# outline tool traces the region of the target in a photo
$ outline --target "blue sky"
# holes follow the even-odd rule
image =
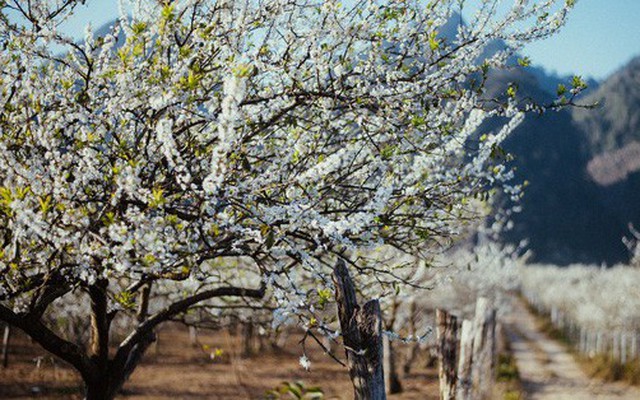
[[[640,55],[640,0],[579,0],[570,16],[567,24],[559,34],[544,41],[530,45],[525,52],[535,63],[564,74],[575,73],[600,79],[605,77],[626,63],[632,58]]]
[[[544,41],[529,45],[524,52],[534,63],[562,74],[576,74],[597,79],[603,79],[634,57],[640,54],[640,0],[578,0],[567,24],[559,34]],[[76,14],[67,25],[68,31],[82,36],[84,24],[90,20],[95,28],[118,16],[116,0],[89,0],[87,5],[78,7]]]

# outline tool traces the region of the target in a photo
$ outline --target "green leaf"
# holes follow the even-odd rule
[[[436,51],[440,46],[440,42],[437,38],[438,31],[432,31],[429,35],[429,44],[430,48],[432,51]]]
[[[558,84],[558,86],[556,92],[559,97],[564,95],[567,91],[567,89],[565,85],[563,84]]]
[[[174,12],[175,8],[175,4],[168,4],[170,5],[166,5],[162,8],[161,15],[162,20],[166,22],[173,20],[175,16]]]
[[[582,78],[582,77],[577,75],[572,77],[572,88],[579,90],[581,90],[587,88],[587,84],[586,83]]]
[[[41,197],[38,199],[41,211],[43,214],[47,214],[51,207],[52,198],[51,195],[46,195],[48,196]]]
[[[137,22],[132,25],[132,30],[135,35],[138,35],[144,31],[147,27],[147,23],[145,22],[139,21],[141,22]]]
[[[290,394],[294,395],[296,399],[302,399],[303,394],[301,385],[298,383],[288,384],[288,390]]]
[[[153,189],[152,190],[152,197],[149,203],[149,207],[153,208],[157,208],[161,206],[165,203],[165,199],[163,195],[164,191],[160,188],[155,188]]]
[[[396,147],[395,145],[389,144],[382,148],[380,152],[380,155],[382,159],[387,159],[391,158],[394,154]]]
[[[250,64],[239,64],[232,69],[233,74],[236,76],[241,78],[249,76],[253,73],[254,69],[254,67]]]
[[[318,304],[319,302],[319,307],[324,310],[325,305],[329,302],[331,298],[332,292],[330,289],[326,288],[322,289],[318,288],[317,292],[319,299]]]

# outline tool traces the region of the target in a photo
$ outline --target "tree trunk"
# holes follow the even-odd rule
[[[383,357],[384,363],[383,367],[384,373],[385,386],[388,390],[388,394],[394,394],[401,393],[403,390],[402,385],[397,372],[396,365],[396,354],[394,345],[386,334],[383,338]]]
[[[90,315],[90,346],[88,354],[90,358],[90,368],[83,377],[85,384],[85,400],[109,400],[114,398],[117,390],[113,388],[113,380],[109,370],[109,333],[111,320],[108,314],[108,300],[107,295],[108,281],[105,279],[100,279],[88,288],[88,292],[90,299],[91,314]]]
[[[378,300],[367,301],[361,309],[357,303],[355,289],[347,268],[343,260],[339,260],[333,272],[336,299],[343,340],[347,361],[347,365],[354,388],[354,400],[386,400],[383,367],[383,353],[381,331],[381,314]]]
[[[11,325],[7,324],[5,324],[3,337],[2,348],[2,364],[3,368],[7,368],[8,366],[8,362],[10,346],[11,329]]]
[[[115,396],[122,388],[142,359],[145,353],[151,345],[157,341],[157,336],[154,330],[153,330],[141,338],[139,342],[135,344],[128,355],[125,363],[120,371],[113,371],[111,382],[111,393]],[[143,323],[147,317],[151,292],[152,288],[152,283],[147,283],[142,288],[136,318],[139,323]]]
[[[116,396],[121,388],[124,381],[122,371],[108,370],[109,369],[101,370],[95,369],[92,377],[85,379],[85,395],[84,400],[112,400],[116,398]]]
[[[89,355],[97,370],[100,371],[106,371],[108,367],[108,361],[109,349],[108,351],[110,321],[107,310],[108,305],[107,292],[108,281],[104,280],[99,280],[93,285],[89,287],[88,292],[90,298],[91,314],[91,327],[90,346]]]
[[[440,394],[440,400],[454,400],[456,397],[457,373],[457,367],[456,363],[457,355],[458,342],[457,342],[458,326],[457,318],[443,310],[437,309],[436,314],[438,350],[439,372]]]
[[[114,396],[108,396],[108,390],[105,386],[98,383],[94,383],[96,384],[86,385],[85,400],[110,400],[114,399]]]

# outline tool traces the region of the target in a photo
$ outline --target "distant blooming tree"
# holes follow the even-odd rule
[[[485,201],[496,186],[517,197],[520,187],[506,185],[511,175],[500,157],[499,144],[534,107],[518,99],[512,85],[498,98],[486,98],[482,89],[489,70],[504,68],[523,43],[549,36],[562,26],[573,1],[512,1],[503,8],[493,0],[475,1],[467,25],[457,20],[465,1],[171,0],[123,2],[120,18],[104,36],[95,36],[89,27],[81,44],[58,29],[82,0],[6,0],[0,8],[0,320],[19,327],[50,352],[71,364],[83,376],[87,399],[112,399],[141,359],[159,323],[180,317],[194,307],[256,306],[267,295],[276,307],[274,323],[290,320],[320,329],[325,325],[319,312],[332,297],[331,265],[340,256],[379,293],[412,280],[413,268],[392,268],[355,257],[384,244],[410,254],[445,245],[461,231],[461,223],[480,216],[478,201]],[[49,315],[62,307],[67,314],[86,315],[91,322],[89,344],[75,344],[47,320]],[[483,121],[498,116],[507,121],[501,131],[480,133],[476,146],[467,144]],[[129,332],[113,353],[109,353],[110,331],[116,320]],[[496,40],[508,44],[505,49],[486,51]],[[454,27],[448,35],[441,33],[445,26]]]

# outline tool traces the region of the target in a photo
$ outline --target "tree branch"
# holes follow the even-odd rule
[[[15,313],[8,308],[0,304],[0,320],[1,320],[22,330],[32,338],[46,350],[52,354],[69,363],[85,378],[89,376],[91,369],[91,363],[82,348],[75,344],[67,341],[61,338],[43,324],[39,318],[35,318],[29,314],[23,315]]]
[[[168,320],[177,315],[186,311],[192,306],[202,301],[218,297],[225,297],[229,296],[236,297],[245,297],[259,299],[263,297],[265,293],[266,287],[263,283],[259,289],[251,289],[235,287],[223,287],[202,292],[174,303],[150,317],[139,325],[137,329],[133,332],[123,341],[119,347],[113,362],[114,366],[125,365],[131,351],[137,343],[147,337],[157,325]]]

